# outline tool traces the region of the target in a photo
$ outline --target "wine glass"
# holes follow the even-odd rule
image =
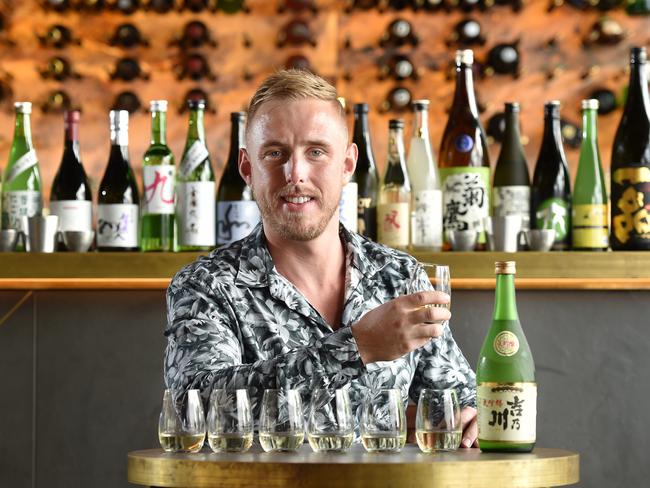
[[[204,412],[199,390],[194,389],[188,390],[183,412],[177,411],[174,399],[184,394],[182,392],[176,393],[170,389],[164,391],[162,410],[160,415],[158,431],[160,446],[167,452],[199,452],[204,445],[206,430]]]
[[[312,395],[307,425],[307,434],[310,445],[314,452],[335,451],[344,451],[350,448],[354,438],[354,422],[347,389],[330,390],[326,389],[316,389]]]
[[[304,440],[304,423],[301,396],[297,390],[289,389],[266,389],[263,394],[259,425],[259,441],[265,452],[280,451],[294,451],[299,449]]]
[[[426,263],[418,262],[418,266],[424,270],[432,283],[434,290],[445,293],[451,298],[450,271],[449,266],[430,263]],[[440,304],[429,304],[425,307],[438,307],[450,309],[450,300],[448,303]],[[415,283],[412,281],[411,288],[411,292],[416,292]],[[445,321],[439,322],[426,322],[429,323],[444,323]]]
[[[376,391],[368,391],[363,401],[361,419],[361,436],[363,445],[368,452],[399,452],[405,445],[407,432],[406,423],[405,409],[400,390],[396,389],[384,389]]]
[[[422,452],[429,453],[440,451],[451,451],[459,448],[462,436],[462,428],[460,407],[457,394],[455,389],[423,389],[420,393],[417,409],[416,420],[416,440]]]
[[[247,390],[243,389],[232,390],[214,389],[210,396],[208,417],[207,421],[208,427],[208,441],[213,452],[247,452],[252,445],[254,430],[250,402]]]

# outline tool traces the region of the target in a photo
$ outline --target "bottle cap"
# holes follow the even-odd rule
[[[346,99],[344,97],[340,96],[338,98],[337,96],[337,100],[341,105],[344,110],[346,107]]]
[[[129,115],[128,111],[124,110],[111,110],[109,113],[110,129],[113,131],[123,131],[128,129],[129,119]]]
[[[403,129],[404,127],[404,121],[401,119],[390,119],[389,122],[389,129]]]
[[[516,261],[496,261],[495,264],[495,274],[499,275],[502,274],[512,274],[512,275],[516,274]]]
[[[168,103],[167,100],[153,100],[151,101],[150,102],[150,111],[153,112],[167,112]]]
[[[236,112],[231,112],[230,116],[231,120],[236,122],[241,120],[245,120],[247,115],[246,112],[240,111]]]
[[[550,100],[552,101],[547,101],[544,105],[544,110],[546,115],[548,115],[559,118],[560,110],[560,101],[556,100]]]
[[[14,104],[14,108],[16,113],[29,114],[31,114],[32,108],[32,103],[30,102],[15,102]]]
[[[513,113],[517,112],[517,114],[520,110],[520,104],[517,102],[506,102],[505,105],[505,111],[509,113]]]
[[[64,121],[64,122],[69,124],[72,123],[78,123],[80,120],[80,115],[81,115],[79,110],[66,110],[63,115]]]
[[[200,109],[201,110],[205,109],[206,104],[205,100],[201,99],[189,99],[191,100],[187,100],[187,107],[191,110],[196,110]]]
[[[368,113],[369,110],[368,105],[367,103],[358,103],[354,105],[354,112],[357,113]]]
[[[457,66],[462,65],[466,65],[471,66],[474,61],[474,55],[472,50],[468,49],[464,50],[460,50],[456,51],[455,58],[455,62]]]
[[[599,101],[596,99],[584,99],[586,100],[582,100],[581,105],[582,109],[585,110],[590,109],[594,110],[598,110],[599,108]]]
[[[428,109],[430,102],[428,99],[417,99],[419,100],[414,100],[412,103],[415,111],[419,111],[428,110]]]

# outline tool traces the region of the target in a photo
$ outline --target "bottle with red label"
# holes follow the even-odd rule
[[[533,449],[536,439],[537,384],[535,378],[535,368],[532,354],[519,320],[516,303],[514,279],[516,268],[514,261],[495,262],[495,272],[497,276],[493,321],[481,349],[477,369],[477,401],[479,433],[478,437],[480,449],[485,452],[529,452]]]

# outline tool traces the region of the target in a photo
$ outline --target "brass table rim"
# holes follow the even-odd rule
[[[507,487],[530,488],[568,485],[579,482],[579,454],[568,450],[537,448],[531,454],[480,454],[477,449],[432,455],[421,454],[416,446],[409,446],[400,454],[366,454],[360,446],[354,446],[352,452],[343,454],[312,454],[307,446],[303,446],[298,454],[263,454],[260,449],[243,455],[217,455],[208,451],[197,454],[168,454],[159,449],[132,452],[128,454],[128,481],[135,484],[159,487],[205,488],[253,486],[261,482],[266,487],[343,487],[350,488],[367,486],[380,487],[395,486],[396,481],[400,480],[400,486],[411,487],[461,486],[470,488]]]

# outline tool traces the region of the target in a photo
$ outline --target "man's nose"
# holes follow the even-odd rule
[[[303,183],[307,180],[308,163],[300,155],[292,154],[285,164],[285,175],[287,183],[296,184]]]

